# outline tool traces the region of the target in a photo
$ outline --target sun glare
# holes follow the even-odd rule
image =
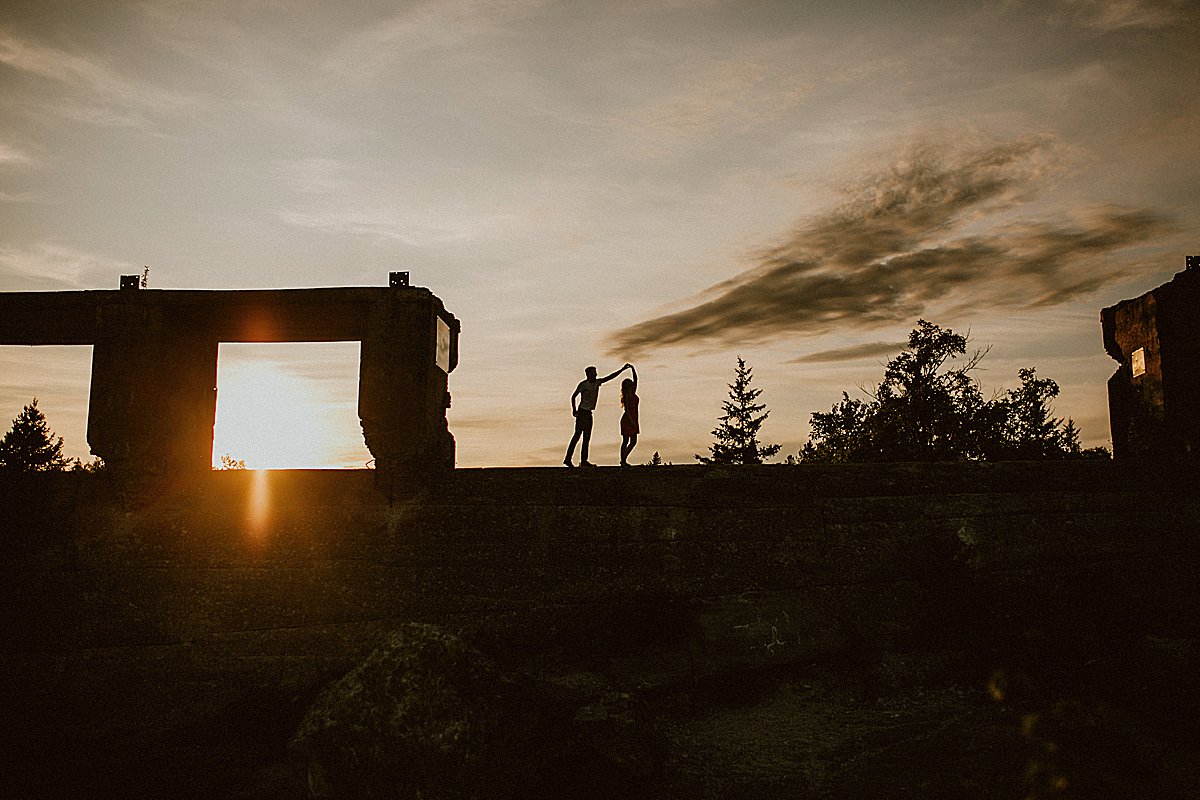
[[[252,471],[252,483],[246,518],[247,529],[254,539],[261,540],[267,529],[270,518],[271,509],[269,485],[269,472],[260,469]]]
[[[356,411],[358,343],[305,343],[301,345],[222,344],[218,365],[218,394],[213,449],[213,467],[220,467],[222,455],[245,462],[246,469],[276,469],[362,467],[370,458],[359,429]]]

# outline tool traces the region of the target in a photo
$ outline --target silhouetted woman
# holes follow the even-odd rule
[[[620,430],[622,437],[620,456],[620,466],[628,466],[628,456],[635,447],[640,430],[638,413],[639,399],[636,393],[637,383],[637,377],[636,370],[630,365],[632,377],[624,380],[621,385],[621,403],[624,409],[620,422]]]

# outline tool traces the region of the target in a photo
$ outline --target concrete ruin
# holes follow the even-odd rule
[[[1121,365],[1108,382],[1109,410],[1114,459],[1162,462],[1194,462],[1200,454],[1200,256],[1187,256],[1185,271],[1176,274],[1171,281],[1141,296],[1103,309],[1101,313],[1105,349]]]
[[[448,374],[457,366],[460,323],[428,289],[408,286],[407,273],[392,273],[391,287],[367,287],[222,291],[141,289],[135,276],[122,276],[121,290],[0,293],[0,345],[93,345],[87,437],[91,451],[114,469],[174,477],[210,471],[216,408],[218,345],[223,342],[361,342],[358,411],[366,445],[374,457],[380,483],[388,486],[398,476],[454,467],[454,440],[447,426]]]

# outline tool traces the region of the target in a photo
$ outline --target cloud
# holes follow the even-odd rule
[[[719,131],[743,130],[788,116],[802,102],[809,90],[806,83],[778,65],[770,65],[754,60],[729,59],[713,64],[692,78],[686,88],[674,95],[659,99],[651,106],[635,114],[629,124],[649,155],[675,154],[684,143],[706,141]]]
[[[517,411],[508,409],[491,413],[466,413],[456,410],[452,407],[449,413],[450,426],[452,430],[471,430],[473,434],[488,433],[500,434],[523,430],[531,430],[545,426],[547,420],[567,418],[566,426],[569,430],[572,423],[569,408],[565,414],[561,405],[548,405],[544,404]]]
[[[359,75],[376,75],[400,60],[425,57],[431,52],[476,48],[488,39],[509,26],[517,24],[546,5],[545,0],[442,0],[411,4],[387,18],[378,20],[347,35],[324,62],[324,68],[332,72]]]
[[[424,211],[414,211],[397,204],[387,204],[371,207],[361,200],[356,206],[348,201],[344,207],[333,202],[313,211],[288,209],[277,212],[278,219],[287,224],[337,235],[358,238],[377,243],[394,242],[417,249],[470,241],[476,238],[502,234],[511,220],[511,216],[503,213],[488,214],[461,207],[441,211],[435,208]]]
[[[841,362],[899,353],[908,344],[902,340],[898,342],[871,342],[840,348],[815,352],[789,360],[788,364],[824,363]]]
[[[1041,307],[1062,303],[1123,277],[1125,270],[1103,257],[1123,247],[1146,241],[1171,229],[1167,220],[1154,212],[1106,205],[1085,209],[1068,218],[1042,222],[1008,221],[1015,209],[1032,198],[1036,187],[1057,171],[1061,162],[1060,147],[1048,136],[1030,136],[1008,141],[952,145],[930,139],[910,147],[897,162],[850,187],[837,208],[804,221],[780,243],[759,253],[753,267],[701,294],[689,307],[619,330],[610,336],[610,353],[626,359],[665,345],[723,345],[763,342],[785,335],[811,335],[911,321],[933,309],[952,310]]]
[[[192,104],[191,98],[138,79],[127,77],[98,59],[45,45],[21,37],[11,30],[0,26],[0,63],[26,74],[49,80],[79,92],[82,98],[48,106],[53,110],[65,116],[92,124],[108,126],[125,126],[141,124],[144,120],[138,112],[168,113],[178,111]]]
[[[350,188],[342,175],[345,166],[339,160],[325,157],[309,157],[277,162],[277,170],[285,186],[293,192],[306,195],[318,195],[346,193]]]
[[[1180,24],[1189,17],[1188,0],[1062,0],[1065,4],[1076,12],[1078,20],[1084,27],[1104,33],[1136,28],[1149,29],[1158,29]]]
[[[338,389],[353,402],[356,396],[360,356],[360,343],[355,341],[324,342],[222,343],[220,359],[224,367],[243,369],[250,365],[265,365],[328,391],[330,387]]]
[[[461,193],[453,183],[443,192],[429,191],[420,176],[384,176],[354,164],[324,157],[284,160],[275,165],[282,186],[294,195],[286,207],[276,210],[274,214],[285,224],[336,235],[359,238],[376,243],[396,243],[417,248],[451,244],[504,235],[513,225],[514,211],[494,207],[487,197]]]
[[[119,275],[140,272],[140,268],[124,262],[51,243],[38,243],[24,247],[0,245],[0,284],[13,291],[73,290],[117,287]]]
[[[21,149],[0,140],[0,166],[28,166],[38,164],[37,160]]]

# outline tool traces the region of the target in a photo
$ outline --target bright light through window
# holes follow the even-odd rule
[[[212,466],[220,469],[222,456],[245,463],[247,469],[342,468],[363,468],[371,458],[362,437],[357,415],[359,346],[358,342],[258,344],[224,343],[220,345],[217,384],[218,390]]]

